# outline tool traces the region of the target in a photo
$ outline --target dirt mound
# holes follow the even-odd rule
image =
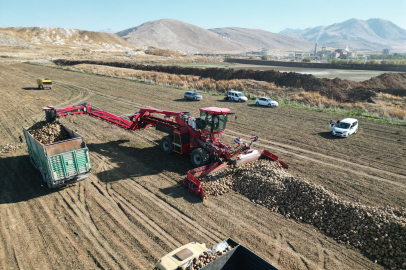
[[[262,160],[239,167],[231,168],[217,174],[203,178],[203,186],[210,187],[206,192],[211,195],[221,194],[231,188],[237,192],[246,196],[254,202],[266,207],[272,211],[278,212],[286,217],[311,224],[339,241],[360,249],[368,254],[373,256],[380,262],[392,268],[403,269],[406,265],[406,209],[400,209],[388,207],[384,208],[368,207],[363,205],[342,200],[321,186],[312,183],[301,177],[292,177],[279,163]]]
[[[406,73],[386,73],[372,78],[363,82],[367,85],[364,87],[368,87],[378,89],[405,89],[406,87]],[[406,91],[404,91],[402,96],[406,96]]]
[[[301,88],[309,92],[318,92],[324,96],[342,102],[355,102],[368,101],[375,96],[377,92],[397,91],[398,95],[406,95],[406,73],[386,73],[363,82],[356,82],[348,80],[342,80],[337,78],[332,80],[324,78],[320,79],[308,74],[300,74],[292,72],[284,73],[272,70],[263,71],[242,69],[238,70],[219,68],[193,68],[176,66],[142,65],[134,63],[124,62],[84,61],[76,61],[59,59],[54,61],[56,65],[67,65],[88,64],[103,65],[140,70],[161,72],[173,74],[193,75],[218,80],[248,79],[273,83],[277,86],[284,87]]]
[[[64,127],[61,124],[57,123],[47,123],[43,121],[35,124],[28,130],[31,135],[42,144],[48,144],[70,139],[70,137],[68,133]]]

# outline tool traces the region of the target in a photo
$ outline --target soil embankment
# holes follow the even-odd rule
[[[320,79],[308,74],[300,74],[292,72],[288,73],[282,73],[277,71],[271,70],[264,71],[243,69],[239,70],[220,68],[204,68],[206,69],[175,66],[145,65],[135,63],[121,62],[89,61],[90,60],[79,61],[58,59],[54,61],[55,64],[68,66],[80,64],[88,64],[101,65],[140,70],[162,72],[172,74],[178,74],[199,76],[205,78],[211,78],[217,80],[249,79],[259,81],[264,81],[272,83],[279,87],[284,87],[301,88],[309,92],[318,92],[322,95],[340,102],[354,102],[371,101],[371,98],[376,96],[376,93],[381,92],[393,94],[400,96],[406,96],[406,73],[386,73],[363,82],[356,82],[348,80],[342,80],[337,78],[332,80],[324,78]]]

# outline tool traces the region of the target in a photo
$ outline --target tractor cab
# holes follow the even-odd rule
[[[201,108],[200,111],[200,117],[196,119],[196,128],[205,131],[209,133],[218,134],[224,133],[224,132],[226,128],[227,117],[229,113],[230,115],[230,110],[226,108],[210,107],[206,107],[208,108]]]

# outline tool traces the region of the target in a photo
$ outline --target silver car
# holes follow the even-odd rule
[[[187,100],[193,100],[198,101],[202,100],[202,95],[201,95],[196,92],[186,92],[184,95],[184,99]]]

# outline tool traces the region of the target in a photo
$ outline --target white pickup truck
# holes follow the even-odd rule
[[[358,123],[357,119],[351,118],[347,118],[340,121],[338,121],[330,120],[330,122],[329,127],[332,132],[332,135],[342,137],[349,137],[349,135],[356,133],[358,128]]]

